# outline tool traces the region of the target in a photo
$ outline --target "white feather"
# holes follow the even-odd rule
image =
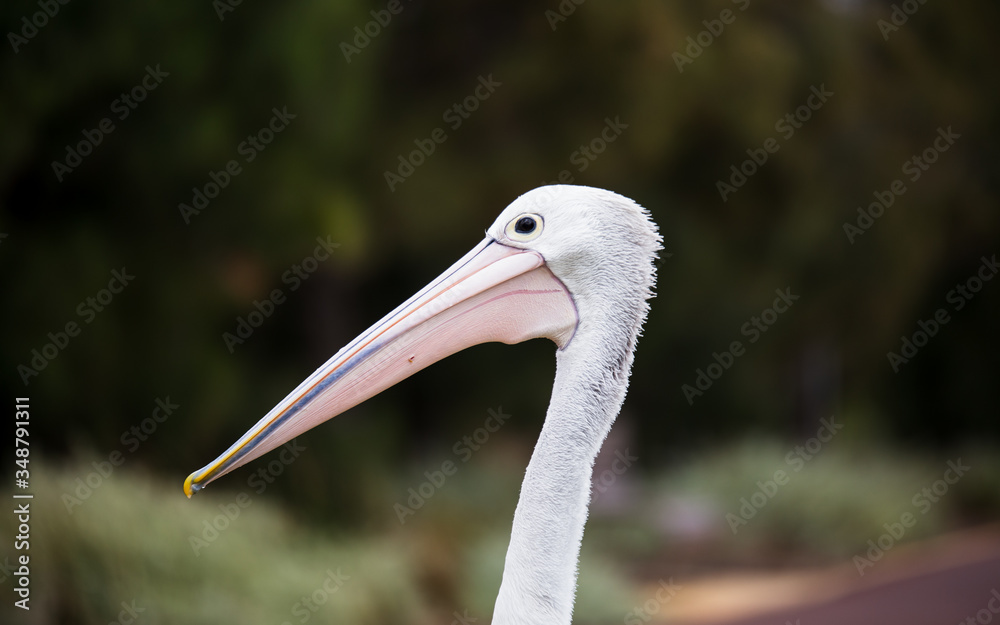
[[[577,578],[578,557],[589,505],[591,476],[594,460],[617,415],[626,393],[636,342],[644,322],[655,281],[654,262],[662,240],[647,211],[633,201],[609,191],[581,186],[556,185],[538,188],[523,195],[506,208],[486,233],[505,245],[535,250],[543,256],[549,269],[567,286],[579,313],[579,326],[570,343],[557,352],[557,372],[545,422],[528,466],[516,510],[493,625],[568,625],[571,619]],[[544,219],[543,233],[527,244],[510,240],[504,233],[506,224],[522,213],[536,213]]]

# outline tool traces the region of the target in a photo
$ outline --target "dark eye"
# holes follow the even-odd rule
[[[531,213],[524,213],[514,218],[508,222],[505,228],[505,234],[510,240],[524,243],[531,241],[540,236],[544,228],[544,220],[540,215]]]
[[[520,234],[529,234],[534,231],[537,225],[535,219],[531,217],[522,217],[516,222],[515,231]]]

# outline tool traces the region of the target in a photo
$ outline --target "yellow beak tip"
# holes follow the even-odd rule
[[[195,491],[193,487],[193,479],[194,474],[190,474],[186,479],[184,483],[184,492],[189,499],[191,498]]]

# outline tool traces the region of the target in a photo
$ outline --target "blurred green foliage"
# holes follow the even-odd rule
[[[997,249],[996,83],[987,77],[996,42],[988,32],[993,5],[926,5],[886,42],[875,24],[889,12],[878,4],[754,2],[681,73],[672,59],[729,3],[598,3],[580,8],[552,31],[541,7],[525,4],[409,4],[348,64],[339,46],[371,19],[363,3],[296,2],[277,6],[242,5],[219,21],[210,5],[144,5],[111,10],[68,4],[32,40],[1,60],[6,86],[0,110],[10,131],[0,153],[3,289],[23,302],[3,309],[4,369],[12,372],[77,314],[77,306],[105,286],[112,268],[127,267],[137,278],[26,389],[19,376],[7,377],[12,387],[44,399],[48,411],[73,418],[41,420],[35,430],[52,447],[66,449],[77,441],[102,450],[144,415],[156,397],[168,395],[184,408],[141,454],[162,469],[198,466],[329,354],[471,246],[495,214],[519,193],[570,170],[576,183],[612,188],[650,207],[667,239],[656,302],[639,353],[630,402],[650,451],[664,451],[677,439],[708,442],[752,431],[800,434],[821,414],[847,407],[872,418],[857,425],[875,436],[937,444],[998,433],[995,386],[997,289],[991,284],[897,375],[885,358],[945,301],[945,294]],[[478,353],[479,368],[457,358],[376,404],[401,435],[369,438],[379,459],[397,456],[406,438],[434,436],[487,404],[525,400],[523,412],[538,415],[550,381],[550,358],[533,348]],[[773,289],[787,286],[802,300],[692,407],[681,390],[771,302]],[[963,137],[852,246],[841,227],[902,173],[899,167],[949,125]],[[803,103],[818,84],[835,94],[735,193],[722,202],[715,185],[775,133],[774,123]],[[111,112],[112,102],[141,81],[150,65],[170,74],[59,184],[50,164]],[[269,121],[275,106],[296,116],[188,226],[178,211]],[[275,288],[284,288],[289,300],[232,354],[221,337]],[[382,175],[440,126],[449,138],[391,193]],[[313,251],[315,237],[329,237],[341,247],[294,293],[282,276]],[[570,155],[599,135],[606,117],[620,118],[629,128],[582,173]],[[442,120],[442,112],[473,93],[480,75],[502,83],[456,131]],[[421,398],[443,378],[469,393],[452,403]],[[34,5],[13,2],[3,9],[5,23],[16,24]]]
[[[499,440],[474,463],[456,474],[402,525],[373,509],[367,516],[376,522],[366,530],[348,532],[301,522],[267,495],[220,485],[189,501],[177,496],[177,485],[139,471],[117,470],[105,479],[88,478],[94,467],[79,461],[57,465],[35,460],[33,488],[48,495],[32,503],[33,623],[105,623],[122,609],[121,602],[143,608],[142,623],[328,622],[422,624],[452,622],[455,612],[480,619],[492,614],[522,468],[510,458],[520,454]],[[942,532],[964,518],[995,518],[1000,512],[1000,461],[995,450],[965,449],[960,456],[970,472],[935,503],[914,505],[913,495],[940,479],[947,464],[876,450],[830,445],[795,471],[785,448],[774,441],[756,439],[686,459],[673,470],[642,481],[612,506],[595,506],[582,553],[576,623],[613,623],[648,597],[631,585],[630,578],[689,579],[729,567],[775,568],[792,565],[813,567],[862,556],[889,524],[908,511],[918,520],[897,542],[906,543]],[[733,532],[725,514],[740,514],[741,499],[752,499],[777,470],[787,470],[791,480],[772,491],[766,503]],[[405,500],[408,476],[367,488],[370,499],[381,502]],[[4,535],[14,535],[13,518],[5,514],[0,520]],[[0,557],[12,562],[9,542],[0,547]],[[18,612],[5,602],[6,623]],[[15,579],[4,572],[0,588]],[[87,478],[95,488],[80,491]],[[86,492],[83,500],[67,499]]]
[[[189,501],[176,495],[176,484],[139,472],[117,472],[97,486],[82,503],[67,506],[63,498],[79,491],[77,479],[93,469],[77,462],[56,468],[36,459],[33,472],[34,488],[50,495],[32,502],[31,568],[35,573],[32,586],[30,621],[12,620],[26,615],[6,601],[0,610],[5,622],[60,623],[106,623],[122,610],[122,602],[143,610],[139,623],[338,623],[419,625],[452,621],[454,611],[484,620],[492,613],[509,532],[509,514],[486,515],[475,492],[495,486],[512,487],[488,505],[513,507],[518,475],[515,471],[458,473],[453,484],[436,499],[432,514],[417,516],[407,525],[381,526],[378,531],[344,535],[305,526],[265,497],[242,499],[233,491],[220,489]],[[581,623],[607,622],[626,612],[634,598],[622,571],[605,552],[588,548],[582,558],[586,571],[581,578],[579,608],[585,615]],[[12,516],[2,515],[0,525],[6,537],[15,533]],[[0,577],[0,587],[10,587],[15,578],[6,570]],[[11,563],[10,543],[4,542],[0,554]],[[394,498],[391,488],[378,489],[378,496]]]
[[[283,568],[262,614],[280,618],[297,593],[312,587],[328,561],[356,562],[361,596],[399,595],[399,605],[358,605],[354,622],[428,617],[411,575],[381,577],[380,569],[417,567],[404,539],[382,546],[392,503],[495,405],[511,413],[512,481],[489,508],[497,534],[481,548],[491,567],[468,603],[488,613],[518,475],[539,427],[552,380],[552,345],[481,346],[450,358],[301,439],[309,449],[268,492],[290,511],[286,519],[261,498],[241,542],[274,532],[261,554],[236,541],[197,562],[151,564],[163,555],[143,536],[182,535],[214,506],[180,499],[183,477],[225,448],[329,355],[469,249],[501,209],[519,194],[568,172],[575,183],[610,188],[649,207],[666,238],[657,293],[638,353],[625,415],[643,471],[668,471],[665,484],[690,493],[727,485],[726,502],[758,478],[737,441],[762,437],[779,449],[814,433],[821,417],[843,415],[846,448],[907,449],[900,467],[839,461],[809,486],[833,497],[863,479],[874,495],[836,513],[885,520],[877,493],[910,489],[938,469],[938,459],[976,442],[988,451],[1000,443],[997,375],[999,282],[990,282],[959,312],[945,298],[1000,248],[997,36],[996,3],[926,3],[885,41],[877,21],[890,19],[890,3],[846,0],[727,2],[588,1],[553,27],[545,11],[559,11],[558,3],[409,3],[347,62],[342,49],[384,4],[303,0],[278,4],[243,3],[219,17],[213,3],[65,4],[34,36],[1,55],[0,256],[5,397],[32,396],[34,446],[70,467],[44,479],[65,484],[117,450],[127,459],[104,495],[120,522],[102,528],[99,505],[65,519],[56,504],[42,531],[50,562],[60,562],[60,536],[75,565],[143,571],[170,589],[171,621],[213,621],[210,590],[229,602],[266,579],[250,574],[270,561]],[[785,533],[797,549],[843,528],[819,506],[785,509],[776,501],[775,529],[762,521],[752,532]],[[108,612],[130,589],[85,590],[72,568],[56,583],[72,585],[81,623]],[[952,319],[896,374],[886,358],[942,307]],[[852,245],[842,228],[898,178],[909,187]],[[747,350],[693,405],[681,391],[737,339]],[[771,136],[781,147],[725,202],[716,187]],[[751,345],[740,328],[771,305],[777,288],[789,288],[801,298]],[[60,183],[52,166],[108,116],[116,126]],[[949,126],[962,137],[913,183],[901,169]],[[229,349],[223,339],[277,288],[287,297],[244,343]],[[26,386],[18,369],[71,321],[80,331]],[[448,138],[392,191],[384,177],[438,127]],[[187,224],[180,209],[234,158],[242,170]],[[786,140],[774,126],[822,85],[834,95]],[[674,59],[726,8],[736,19],[680,72]],[[275,106],[296,115],[251,162],[239,146],[268,124]],[[489,76],[501,85],[454,129],[442,116]],[[88,322],[80,310],[124,266],[136,279]],[[148,66],[170,74],[122,120],[113,106],[146,76]],[[312,254],[319,236],[340,244],[294,291],[286,273]],[[579,150],[600,135],[608,117],[629,126],[582,170]],[[929,528],[996,517],[995,498],[985,486],[978,503]],[[166,397],[181,406],[134,448],[126,440]],[[1,23],[16,34],[39,6],[22,0],[0,6]],[[690,453],[714,459],[692,477],[668,472],[691,462]],[[867,527],[861,526],[823,553],[845,554]],[[364,543],[327,537],[329,529],[362,533]],[[237,489],[255,467],[226,478]],[[755,467],[774,466],[766,445]]]

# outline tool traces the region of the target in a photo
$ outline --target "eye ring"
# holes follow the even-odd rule
[[[541,216],[533,213],[525,213],[516,217],[509,222],[505,229],[505,233],[508,238],[514,241],[526,242],[537,238],[541,233],[544,227],[544,222]]]

